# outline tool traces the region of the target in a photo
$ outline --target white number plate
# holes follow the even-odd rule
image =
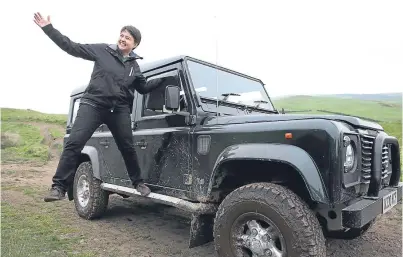
[[[394,191],[383,197],[383,213],[385,213],[392,209],[397,203],[397,190]]]

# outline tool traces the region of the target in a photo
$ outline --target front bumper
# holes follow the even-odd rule
[[[379,215],[382,215],[394,207],[401,202],[402,198],[402,193],[403,183],[399,182],[397,186],[386,187],[379,191],[378,197],[365,197],[361,200],[353,204],[348,206],[342,210],[342,223],[343,227],[350,228],[361,228],[368,223],[373,220]]]

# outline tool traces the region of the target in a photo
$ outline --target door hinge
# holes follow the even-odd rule
[[[186,121],[187,125],[192,125],[196,124],[196,115],[190,115],[188,116]]]
[[[137,122],[136,121],[132,121],[132,130],[135,130],[137,127]]]
[[[191,185],[192,183],[192,175],[190,174],[185,174],[183,175],[184,179],[184,184],[187,185]]]

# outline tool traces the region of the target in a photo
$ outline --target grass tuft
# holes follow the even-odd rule
[[[22,123],[8,122],[2,122],[2,140],[5,140],[7,142],[12,141],[8,135],[18,135],[18,143],[9,143],[2,145],[2,151],[1,155],[2,159],[2,162],[11,162],[32,161],[36,161],[43,162],[47,161],[49,157],[48,146],[42,144],[43,138],[40,132],[39,128],[32,125]]]

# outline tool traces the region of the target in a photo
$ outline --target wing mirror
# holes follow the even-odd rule
[[[175,110],[179,109],[180,101],[180,88],[177,86],[172,85],[168,85],[165,89],[165,109],[170,110]]]

